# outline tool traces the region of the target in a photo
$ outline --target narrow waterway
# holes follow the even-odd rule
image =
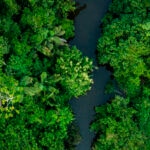
[[[106,83],[110,77],[110,72],[105,69],[107,68],[101,67],[99,69],[94,71],[93,76],[94,83],[91,90],[87,93],[87,95],[79,97],[78,99],[72,99],[70,102],[72,108],[75,115],[76,120],[75,121],[76,123],[79,127],[82,138],[81,143],[77,146],[76,150],[90,150],[91,145],[94,137],[94,133],[89,131],[90,124],[91,122],[94,118],[95,113],[94,111],[94,107],[100,105],[104,103],[108,100],[108,96],[104,95],[104,88]],[[89,57],[94,60],[94,65],[97,65],[96,60],[96,53],[95,55],[97,41],[100,36],[100,21],[103,17],[106,12],[111,1],[112,0],[77,0],[81,5],[86,4],[86,8],[81,11],[77,17],[76,15],[75,22],[75,38],[71,41],[70,42],[71,45],[76,45],[78,49],[82,51],[84,55]]]

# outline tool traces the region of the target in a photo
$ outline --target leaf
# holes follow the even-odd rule
[[[24,87],[24,90],[25,94],[29,95],[30,96],[34,96],[38,94],[44,89],[43,85],[37,82],[34,84],[34,87]]]
[[[42,72],[41,77],[40,75],[41,79],[42,84],[47,77],[47,73],[46,72]]]
[[[21,84],[26,86],[32,83],[33,79],[33,78],[28,76],[24,76],[21,81]]]
[[[66,40],[56,36],[55,36],[50,39],[57,45],[65,45],[67,41]]]

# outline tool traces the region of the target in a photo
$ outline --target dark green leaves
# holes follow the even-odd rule
[[[122,1],[114,0],[111,5],[109,11],[103,20],[102,27],[102,35],[98,42],[98,55],[99,63],[105,65],[110,65],[113,69],[112,74],[114,78],[112,85],[108,85],[108,91],[113,92],[114,95],[118,94],[123,97],[116,96],[113,100],[106,104],[96,108],[97,116],[96,114],[96,119],[93,123],[91,128],[97,133],[97,139],[93,146],[93,150],[99,150],[103,149],[107,150],[120,150],[133,149],[138,150],[143,149],[145,150],[150,149],[150,132],[149,124],[150,120],[150,103],[149,99],[150,87],[150,78],[149,74],[150,66],[149,62],[150,50],[150,40],[149,35],[150,23],[149,2],[145,0],[124,0]]]
[[[140,91],[140,78],[144,76],[144,77],[148,78],[145,76],[147,73],[147,67],[148,67],[143,58],[143,57],[147,57],[150,55],[149,36],[149,19],[146,15],[143,21],[143,16],[138,15],[138,14],[137,10],[133,9],[132,11],[132,8],[138,7],[139,11],[146,11],[146,9],[143,5],[142,3],[132,0],[127,3],[124,1],[119,4],[119,7],[117,5],[116,7],[117,1],[113,2],[112,6],[110,7],[110,11],[114,13],[116,10],[114,12],[113,8],[118,7],[116,8],[123,7],[123,8],[118,11],[122,12],[123,13],[118,13],[118,17],[112,14],[112,17],[115,17],[110,21],[112,22],[108,24],[110,14],[107,14],[103,22],[103,35],[100,39],[98,43],[99,58],[99,62],[102,64],[107,64],[109,63],[114,69],[114,75],[116,79],[119,83],[121,88],[125,89],[128,95],[133,95]],[[131,13],[124,12],[126,4],[127,6],[131,8]]]
[[[74,2],[69,0],[22,0],[2,0],[0,3],[0,34],[1,32],[0,41],[0,132],[0,150],[24,150],[26,149],[41,150],[45,149],[50,150],[65,150],[64,142],[68,137],[68,126],[73,122],[73,115],[68,104],[69,99],[86,93],[90,88],[92,81],[89,76],[89,74],[92,70],[92,62],[87,58],[82,56],[81,52],[75,48],[70,48],[66,41],[74,35],[74,30],[73,21],[68,19],[68,12],[75,10]]]
[[[91,125],[92,130],[96,131],[99,135],[97,140],[93,146],[93,150],[105,149],[112,150],[114,149],[118,150],[123,149],[121,150],[127,149],[131,149],[133,148],[138,149],[142,148],[144,144],[144,140],[146,137],[144,134],[143,136],[140,130],[139,130],[137,125],[134,121],[134,119],[137,113],[137,111],[133,108],[129,106],[129,99],[125,99],[118,96],[114,98],[110,104],[109,103],[107,104],[96,108],[97,115],[96,116],[96,121]]]

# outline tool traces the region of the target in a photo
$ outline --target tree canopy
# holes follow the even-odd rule
[[[68,138],[68,127],[72,122],[74,118],[67,101],[73,97],[77,97],[86,93],[93,81],[92,80],[89,75],[93,69],[92,61],[86,57],[83,57],[81,52],[74,46],[72,47],[67,44],[68,39],[74,36],[74,28],[73,21],[68,18],[69,12],[75,11],[75,2],[71,0],[21,0],[1,0],[0,5],[0,82],[0,150],[23,150],[27,149],[42,150],[64,150],[66,145],[64,143]]]
[[[106,104],[96,108],[97,116],[96,114],[95,120],[92,124],[91,128],[97,133],[96,139],[93,145],[92,149],[95,150],[103,149],[108,150],[124,150],[128,149],[139,150],[143,149],[146,150],[150,149],[150,81],[150,62],[149,64],[150,48],[150,2],[146,0],[122,0],[124,1],[113,0],[107,13],[102,22],[102,35],[98,41],[98,60],[101,65],[107,65],[111,67],[113,78],[113,84],[108,86],[109,87],[108,91],[113,91],[115,96]]]

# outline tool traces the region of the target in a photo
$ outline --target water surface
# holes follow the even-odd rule
[[[108,100],[108,96],[104,95],[104,88],[107,81],[109,80],[110,76],[110,72],[105,69],[107,68],[101,67],[99,69],[94,71],[93,76],[94,83],[91,90],[87,93],[87,95],[79,97],[78,99],[72,99],[70,102],[72,108],[75,115],[76,120],[75,121],[76,123],[79,127],[82,138],[81,143],[77,146],[76,150],[90,150],[91,144],[93,140],[94,136],[94,133],[89,130],[90,123],[94,118],[95,113],[94,108],[96,106],[100,105],[104,103]],[[94,63],[94,65],[97,65],[96,58],[96,53],[95,55],[97,41],[100,36],[100,21],[103,17],[106,12],[111,1],[112,0],[77,0],[81,5],[86,4],[86,8],[80,12],[78,16],[75,19],[75,38],[71,41],[70,42],[71,45],[76,45],[78,49],[80,49],[83,53],[83,55],[87,56],[92,59],[93,59]]]

